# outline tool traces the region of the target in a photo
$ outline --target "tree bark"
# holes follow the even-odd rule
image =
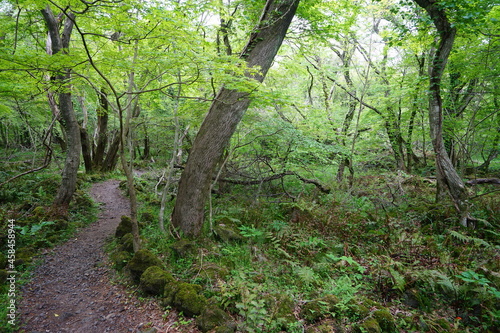
[[[463,181],[458,174],[446,150],[443,138],[443,106],[440,88],[443,74],[449,56],[452,49],[456,34],[456,28],[451,25],[444,10],[438,7],[434,1],[428,0],[414,0],[417,4],[427,11],[431,18],[439,34],[439,43],[432,60],[429,70],[430,83],[429,90],[429,112],[430,134],[435,154],[438,188],[436,199],[439,200],[441,194],[439,193],[440,189],[446,189],[451,197],[457,210],[460,214],[460,223],[466,226],[469,218],[469,208],[467,202],[468,194]]]
[[[107,153],[106,154],[104,159],[100,168],[100,171],[105,172],[110,172],[114,170],[117,164],[118,158],[118,154],[120,143],[120,134],[116,132],[115,132]]]
[[[93,167],[100,171],[103,166],[105,153],[108,139],[107,130],[109,114],[109,106],[106,93],[104,89],[101,89],[99,97],[99,107],[97,111],[97,134],[95,150],[93,156]]]
[[[86,173],[92,173],[93,171],[92,158],[92,144],[86,128],[82,127],[80,127],[80,137],[82,150],[82,154],[84,162],[85,168]]]
[[[172,222],[174,226],[179,228],[186,236],[195,237],[200,235],[204,217],[204,207],[209,195],[211,179],[217,165],[234,132],[250,103],[250,97],[248,93],[222,87],[211,106],[207,115],[202,124],[193,144],[185,169],[181,176],[176,202],[172,215]],[[282,43],[300,0],[267,0],[258,26],[251,35],[247,45],[240,56],[247,61],[248,66],[260,68],[260,72],[256,74],[247,74],[247,76],[259,82],[263,81]]]
[[[355,48],[349,46],[348,39],[344,45],[344,50],[341,52],[333,48],[332,49],[342,61],[342,71],[347,87],[352,95],[356,96],[356,91],[350,73],[350,67]],[[349,94],[347,97],[347,102],[348,110],[344,118],[340,134],[341,134],[340,143],[347,149],[347,139],[348,132],[355,114],[358,103],[356,99]],[[336,178],[340,183],[343,179],[345,169],[347,166],[351,173],[351,178],[353,177],[352,158],[349,154],[341,154],[341,160],[337,171]]]
[[[66,158],[62,176],[62,182],[54,201],[54,205],[64,207],[68,206],[76,189],[77,172],[80,164],[80,154],[81,148],[80,129],[73,106],[70,82],[71,76],[71,69],[64,69],[53,78],[64,86],[59,94],[59,100],[60,122],[65,132],[67,140]],[[61,52],[65,54],[68,53],[70,38],[74,23],[74,14],[68,12],[68,16],[64,21],[62,33],[59,32],[59,19],[55,17],[49,6],[41,11],[48,29],[48,35],[47,52],[52,55]]]
[[[406,145],[407,167],[407,172],[411,173],[414,163],[417,164],[419,163],[419,158],[415,154],[412,147],[412,139],[415,126],[415,121],[417,113],[420,109],[419,100],[419,95],[421,92],[420,84],[416,84],[414,92],[412,98],[413,99],[412,103],[409,123],[408,128],[408,133]],[[416,59],[418,64],[418,79],[422,78],[425,74],[425,55],[420,56],[416,55]]]

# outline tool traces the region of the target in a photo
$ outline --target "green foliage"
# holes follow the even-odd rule
[[[88,133],[96,131],[101,86],[109,96],[109,138],[118,127],[117,108],[119,102],[126,112],[136,103],[141,115],[131,120],[130,145],[135,168],[148,169],[148,174],[140,177],[142,211],[158,217],[159,195],[164,181],[161,170],[176,152],[176,166],[184,164],[198,129],[220,85],[251,93],[252,103],[231,143],[219,177],[230,182],[218,182],[213,189],[213,221],[233,224],[242,237],[228,241],[210,236],[193,244],[182,256],[171,249],[176,239],[159,231],[154,220],[141,228],[146,246],[161,256],[176,279],[204,284],[203,296],[214,296],[239,322],[241,331],[255,332],[304,331],[304,319],[313,330],[317,318],[335,319],[336,323],[324,322],[325,327],[340,326],[349,330],[355,326],[386,330],[371,309],[381,309],[368,301],[356,302],[364,296],[385,303],[393,313],[398,313],[398,328],[410,331],[447,330],[443,320],[469,332],[498,327],[498,289],[492,273],[498,271],[498,248],[499,200],[490,187],[472,187],[471,215],[483,220],[474,231],[456,228],[454,206],[447,202],[432,205],[435,195],[433,158],[426,110],[428,106],[426,67],[434,43],[432,21],[413,1],[301,1],[296,20],[264,84],[258,85],[244,76],[251,71],[238,56],[262,11],[263,1],[196,1],[192,0],[85,4],[80,1],[50,3],[57,16],[57,5],[78,12],[76,22],[82,33],[74,29],[68,55],[47,56],[45,49],[46,29],[39,11],[42,3],[33,0],[0,5],[0,145],[5,161],[0,169],[0,181],[42,164],[45,134],[53,120],[46,93],[62,91],[61,82],[48,79],[62,69],[71,68],[73,101],[79,122],[86,121]],[[439,1],[435,5],[444,9],[458,33],[443,82],[444,132],[455,151],[456,164],[480,177],[478,166],[496,151],[498,128],[498,24],[500,13],[497,3],[481,0]],[[0,188],[0,216],[4,220],[13,217],[17,222],[21,246],[34,249],[57,243],[93,217],[87,214],[88,199],[79,194],[67,220],[45,214],[59,185],[62,147],[53,144],[54,161],[49,172],[28,175]],[[276,292],[296,300],[296,322],[285,325],[273,316],[277,310],[270,300]],[[388,136],[399,131],[406,171],[396,171],[394,142]],[[116,251],[113,259],[119,268],[131,260],[127,252]],[[232,273],[206,277],[204,267],[221,267]],[[182,151],[173,152],[174,128],[183,139]],[[338,166],[348,158],[349,166],[341,180]],[[234,55],[225,55],[223,43],[230,41]],[[489,169],[498,173],[499,158],[490,161]],[[327,196],[320,192],[314,181],[332,190]],[[198,291],[187,290],[184,296],[202,299]],[[58,125],[52,128],[52,138],[63,137]],[[148,138],[151,156],[141,160]],[[222,17],[228,25],[226,37],[219,23]],[[419,299],[416,305],[404,298],[406,294]],[[288,175],[269,181],[265,178],[283,173]],[[171,213],[172,202],[167,203],[165,217]],[[459,314],[467,319],[462,322],[453,320]],[[177,180],[181,172],[176,169],[172,179]],[[301,310],[311,304],[307,317]]]
[[[453,237],[458,240],[464,243],[472,243],[476,246],[480,246],[491,247],[489,243],[482,239],[471,236],[465,235],[457,231],[449,229],[447,232]]]
[[[31,237],[36,235],[44,226],[52,225],[55,223],[52,221],[43,221],[37,224],[22,226],[24,227],[19,226],[17,227],[19,231],[20,234],[24,236],[25,235]]]

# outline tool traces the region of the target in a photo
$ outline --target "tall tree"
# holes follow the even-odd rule
[[[77,173],[79,167],[81,146],[80,129],[73,106],[70,81],[71,77],[71,69],[63,68],[54,75],[53,79],[60,85],[58,107],[60,115],[60,121],[64,130],[67,141],[66,150],[66,158],[62,176],[62,181],[54,201],[54,205],[63,207],[69,204],[76,189]],[[52,55],[60,54],[67,54],[69,49],[70,39],[75,17],[72,12],[56,17],[48,5],[41,11],[48,29],[47,52]],[[60,22],[64,23],[60,33]]]
[[[172,215],[172,222],[174,226],[179,228],[185,235],[195,237],[200,235],[204,217],[204,207],[210,193],[210,185],[213,173],[222,156],[224,151],[251,101],[249,93],[224,87],[222,87],[218,93],[210,108],[208,113],[202,124],[193,144],[185,169],[181,176],[176,202]],[[247,76],[259,82],[263,81],[281,45],[298,6],[300,0],[268,0],[265,5],[258,25],[251,35],[248,43],[242,52],[241,57],[246,60],[248,67],[260,69],[258,73],[247,72]]]
[[[438,183],[438,191],[437,198],[443,194],[439,191],[447,190],[460,214],[460,223],[466,226],[469,218],[468,195],[464,183],[457,172],[446,150],[445,143],[443,137],[443,103],[441,93],[441,84],[443,73],[445,68],[456,37],[457,30],[450,22],[447,16],[445,9],[436,2],[429,0],[415,0],[415,2],[427,12],[432,20],[439,34],[438,45],[434,53],[429,69],[429,118],[431,138],[435,155],[435,159]]]

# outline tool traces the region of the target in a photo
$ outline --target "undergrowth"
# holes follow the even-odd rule
[[[235,318],[240,332],[324,332],[328,331],[359,332],[371,331],[374,319],[382,331],[429,332],[496,332],[500,324],[500,277],[499,196],[481,196],[474,199],[473,214],[485,221],[474,229],[457,226],[454,208],[447,203],[437,204],[433,203],[434,186],[423,178],[406,176],[395,185],[387,175],[369,175],[359,180],[359,186],[347,190],[338,188],[328,195],[319,195],[313,191],[301,193],[299,200],[284,196],[257,200],[251,192],[236,187],[227,193],[213,198],[212,231],[207,223],[204,240],[195,242],[195,250],[181,257],[171,247],[177,240],[170,234],[161,234],[155,220],[141,230],[147,246],[162,257],[169,271],[178,279],[203,286],[203,293]],[[157,203],[143,200],[142,211],[157,217]],[[277,314],[282,297],[294,304],[287,314]],[[232,228],[240,238],[225,239],[219,228]],[[386,323],[380,316],[380,312],[387,315]],[[152,188],[142,198],[151,197]]]

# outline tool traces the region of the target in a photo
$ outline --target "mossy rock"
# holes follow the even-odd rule
[[[267,297],[266,302],[268,308],[274,322],[278,323],[282,329],[286,329],[290,325],[297,322],[294,313],[295,304],[293,300],[289,296],[282,294],[270,295],[272,296]]]
[[[365,304],[366,300],[362,300],[364,299],[358,301],[354,299],[351,299],[347,304],[347,308],[346,313],[351,319],[355,319],[356,320],[364,318],[368,316],[370,312],[370,310]],[[370,303],[369,301],[368,304]]]
[[[140,286],[143,291],[149,294],[154,295],[163,295],[165,285],[169,283],[173,283],[175,281],[171,274],[161,268],[157,266],[149,266],[140,277]]]
[[[235,224],[229,221],[224,220],[224,222],[223,223],[219,223],[214,226],[214,232],[217,238],[225,242],[242,242],[244,239],[239,230]]]
[[[201,314],[203,310],[207,307],[208,301],[204,296],[199,294],[201,290],[200,286],[188,283],[180,283],[178,287],[178,291],[176,293],[173,301],[173,305],[180,311],[181,311],[188,316],[195,316]]]
[[[198,328],[203,332],[207,332],[218,328],[223,326],[232,321],[231,317],[225,312],[217,306],[206,306],[199,315],[196,319],[196,323]],[[234,332],[234,329],[229,332]]]
[[[184,239],[183,239],[180,240],[170,245],[170,247],[174,252],[177,257],[180,258],[188,257],[196,254],[196,242]]]
[[[134,237],[133,237],[132,233],[127,233],[127,234],[120,238],[119,243],[121,244],[120,247],[121,250],[126,252],[133,253],[134,249],[133,244]]]
[[[325,317],[332,312],[335,311],[336,306],[339,302],[339,300],[336,296],[332,295],[326,295],[326,296],[313,300],[305,304],[300,313],[301,318],[305,319],[307,322],[311,323]]]
[[[174,280],[170,283],[165,285],[164,287],[164,291],[163,296],[160,302],[162,306],[167,307],[173,306],[175,295],[179,289],[180,282]]]
[[[164,286],[164,296],[162,300],[162,306],[172,306],[181,311],[188,316],[193,316],[201,314],[202,312],[208,304],[208,300],[204,296],[199,294],[202,288],[198,285],[175,281]]]
[[[132,233],[132,222],[130,217],[126,216],[122,216],[121,219],[121,221],[118,226],[115,233],[115,237],[117,238],[121,238],[128,233]]]
[[[126,267],[129,271],[132,277],[135,281],[139,281],[141,276],[148,267],[155,266],[163,267],[163,264],[160,259],[155,256],[152,252],[146,249],[142,249],[137,251],[132,258],[128,263]]]
[[[119,270],[119,271],[123,269],[131,258],[132,257],[131,253],[130,253],[126,251],[117,250],[112,252],[109,256],[109,257],[113,264],[115,269]]]
[[[154,222],[156,220],[155,215],[149,212],[145,212],[141,214],[141,222],[150,223]]]
[[[362,322],[356,329],[355,331],[361,333],[381,333],[383,332],[378,322],[373,318],[368,318]]]
[[[381,309],[375,310],[372,314],[372,318],[374,318],[378,322],[380,327],[383,331],[384,332],[397,332],[394,318],[390,312],[387,308],[383,308]]]

